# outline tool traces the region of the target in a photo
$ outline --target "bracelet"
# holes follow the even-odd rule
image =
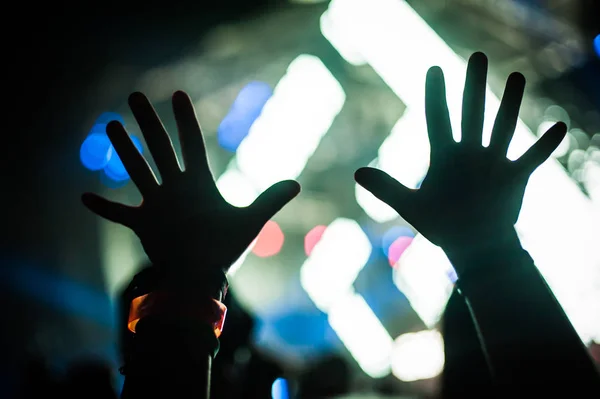
[[[203,320],[207,322],[213,330],[216,337],[219,338],[222,332],[227,311],[227,307],[221,302],[213,298],[208,298],[203,301],[195,301],[192,303],[182,298],[165,291],[158,290],[136,297],[131,301],[127,326],[132,333],[136,333],[136,326],[139,321],[146,316],[164,314],[181,316],[183,318],[190,318]]]

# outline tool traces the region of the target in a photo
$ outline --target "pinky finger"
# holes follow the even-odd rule
[[[111,201],[92,193],[86,193],[82,195],[82,202],[87,208],[99,216],[116,223],[132,228],[134,221],[134,217],[136,210],[136,208]]]
[[[558,122],[552,127],[530,148],[516,161],[519,168],[525,173],[530,174],[538,167],[549,158],[551,154],[555,151],[566,135],[567,129],[566,125],[562,122]]]

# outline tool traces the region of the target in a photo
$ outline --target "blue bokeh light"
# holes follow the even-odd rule
[[[104,171],[107,177],[114,181],[125,181],[129,179],[129,176],[125,167],[119,157],[116,151],[113,148],[110,158],[108,162],[104,168]],[[132,135],[131,138],[135,146],[141,154],[143,152],[143,147],[140,140],[136,137]]]
[[[283,378],[278,378],[273,382],[271,391],[272,397],[272,399],[289,399],[289,390],[287,380]]]
[[[398,238],[403,236],[410,237],[416,236],[412,229],[406,226],[394,226],[384,233],[382,240],[382,249],[385,255],[388,256],[390,247]]]
[[[599,34],[595,37],[594,42],[594,48],[597,56],[600,57],[600,34]]]
[[[228,151],[235,152],[243,140],[248,134],[251,127],[254,122],[259,116],[264,106],[273,93],[271,87],[265,82],[254,81],[247,84],[239,93],[228,113],[219,126],[217,134],[218,141],[220,146]]]
[[[105,132],[93,132],[85,139],[80,148],[80,159],[83,165],[88,169],[93,171],[100,170],[107,166],[108,163],[111,158],[112,148],[111,143]]]

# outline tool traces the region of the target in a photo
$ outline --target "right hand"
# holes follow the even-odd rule
[[[487,57],[482,53],[475,53],[469,61],[463,99],[462,132],[461,142],[457,143],[453,139],[446,99],[444,77],[440,67],[433,67],[428,71],[426,83],[426,114],[429,138],[431,146],[431,165],[426,177],[418,190],[409,189],[381,170],[370,168],[362,168],[356,171],[355,178],[359,184],[396,210],[402,217],[433,243],[448,251],[454,251],[471,247],[487,240],[495,240],[501,235],[514,234],[514,226],[519,214],[527,182],[532,172],[551,155],[566,134],[566,125],[560,122],[554,125],[524,154],[514,162],[505,157],[515,130],[525,85],[525,78],[519,73],[514,73],[509,76],[488,148],[482,145],[487,67]]]

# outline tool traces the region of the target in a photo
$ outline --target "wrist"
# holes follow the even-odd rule
[[[497,269],[505,269],[511,266],[513,262],[507,265],[507,260],[521,259],[524,255],[529,256],[522,247],[518,236],[515,229],[511,227],[512,228],[498,229],[494,231],[474,233],[470,235],[468,240],[463,240],[447,245],[442,248],[456,270],[459,279],[463,274],[474,274],[480,271],[487,272]]]
[[[139,321],[145,318],[152,317],[160,318],[162,320],[177,320],[182,322],[199,323],[203,323],[209,326],[212,330],[218,339],[223,329],[227,309],[225,305],[216,299],[206,296],[193,297],[163,290],[158,290],[133,299],[130,306],[128,322],[128,327],[131,332],[136,333],[136,328]]]
[[[207,359],[215,357],[219,349],[219,341],[209,326],[204,323],[191,320],[184,320],[166,315],[151,315],[141,319],[137,326],[137,331],[124,365],[120,370],[122,374],[128,376],[163,376],[175,373],[179,374],[183,372],[195,374],[197,370],[205,368]]]

